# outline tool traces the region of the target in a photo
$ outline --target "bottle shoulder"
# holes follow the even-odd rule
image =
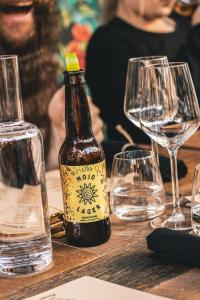
[[[98,143],[94,137],[90,137],[92,138],[84,139],[79,139],[71,141],[71,140],[66,139],[63,144],[60,150],[59,156],[59,160],[60,164],[71,165],[87,165],[97,163],[103,161],[105,158],[104,154],[103,149],[99,143]]]

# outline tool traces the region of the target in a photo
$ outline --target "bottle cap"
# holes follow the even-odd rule
[[[66,69],[68,72],[72,72],[79,71],[80,69],[79,63],[76,53],[72,52],[73,53],[68,53],[65,55],[66,63]]]

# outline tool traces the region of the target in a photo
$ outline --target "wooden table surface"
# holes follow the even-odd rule
[[[196,268],[190,268],[183,265],[155,261],[149,257],[149,252],[146,246],[145,238],[152,230],[148,222],[136,222],[121,221],[115,217],[111,217],[112,223],[112,237],[106,244],[95,247],[85,248],[79,248],[71,247],[65,244],[65,239],[61,239],[53,240],[54,262],[53,267],[49,270],[43,273],[33,276],[10,279],[0,278],[0,300],[23,299],[44,291],[85,275],[92,276],[100,279],[140,290],[146,291],[153,294],[165,296],[174,299],[189,299],[193,300],[200,299],[200,269]],[[188,168],[188,172],[186,177],[180,180],[181,192],[185,194],[191,194],[191,188],[194,169],[195,165],[200,162],[200,132],[198,132],[179,150],[178,157],[184,160]],[[165,190],[170,191],[171,187],[168,183]]]

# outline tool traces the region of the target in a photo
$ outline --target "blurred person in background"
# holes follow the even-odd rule
[[[92,35],[92,34],[99,24],[99,14],[102,0],[58,0],[59,11],[61,12],[62,29],[60,37],[60,48],[62,53],[67,52],[76,52],[79,62],[81,68],[85,70],[85,62],[86,50],[88,42]]]
[[[200,94],[200,7],[197,7],[191,19],[191,26],[186,26],[187,22],[181,22],[181,18],[177,17],[173,18],[170,17],[176,0],[106,0],[103,13],[105,24],[97,29],[90,41],[87,51],[86,72],[86,79],[91,91],[94,102],[101,110],[101,115],[107,126],[108,140],[126,140],[127,135],[130,142],[131,138],[135,143],[144,143],[149,142],[148,137],[139,129],[130,122],[124,115],[123,108],[127,67],[129,58],[135,57],[159,55],[166,55],[172,61],[187,61],[190,66],[198,95]]]
[[[48,169],[55,168],[58,164],[58,152],[65,136],[64,113],[65,100],[64,97],[64,90],[58,82],[57,77],[64,71],[64,66],[60,65],[58,53],[58,49],[60,22],[59,14],[56,0],[0,0],[0,55],[18,54],[21,79],[21,86],[25,120],[37,125],[41,129],[44,140],[45,155]],[[103,128],[103,123],[99,116],[99,111],[90,99],[89,103],[93,124],[94,135],[101,142],[103,138],[102,126]]]

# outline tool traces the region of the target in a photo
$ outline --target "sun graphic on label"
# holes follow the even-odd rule
[[[92,202],[95,202],[95,198],[99,196],[96,194],[97,190],[96,188],[95,190],[95,185],[92,186],[90,182],[88,185],[85,182],[83,186],[80,186],[80,190],[75,191],[78,193],[78,198],[80,198],[80,199],[79,203],[83,202],[85,206],[87,203],[92,204]]]

